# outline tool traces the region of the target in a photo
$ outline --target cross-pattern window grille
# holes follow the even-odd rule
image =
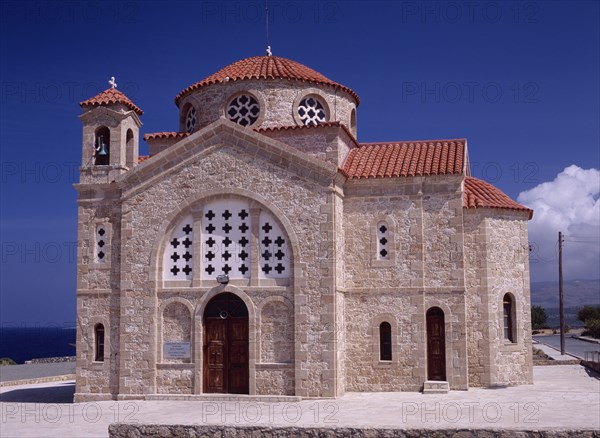
[[[189,215],[179,222],[166,242],[163,258],[163,280],[189,280],[193,278],[203,280],[216,280],[217,276],[225,274],[231,279],[242,279],[251,277],[253,263],[258,264],[259,278],[290,278],[290,258],[288,238],[271,213],[262,210],[258,217],[250,215],[250,205],[248,201],[240,199],[224,199],[207,203],[202,207],[201,229],[193,229],[193,217]],[[193,245],[200,245],[201,263],[195,262],[199,272],[192,274],[194,267],[193,261]],[[252,232],[258,228],[258,236]],[[259,251],[255,256],[252,251]],[[253,219],[259,223],[253,224]]]
[[[100,224],[96,226],[95,253],[95,259],[97,263],[105,263],[107,258],[108,238],[106,228],[104,224]]]
[[[164,255],[163,264],[165,271],[165,278],[172,280],[188,280],[192,278],[193,262],[193,242],[194,238],[193,225],[193,220],[191,215],[184,218],[175,228],[170,238]]]
[[[389,225],[384,221],[377,223],[377,259],[382,260],[388,260],[390,256],[389,251],[390,251],[389,244],[390,246],[389,237]]]
[[[321,101],[317,97],[313,96],[309,96],[301,100],[298,107],[297,111],[300,118],[304,125],[317,125],[327,121],[327,116],[325,108]]]
[[[186,116],[186,128],[187,132],[192,132],[196,125],[196,111],[195,107],[191,106],[188,110]]]
[[[227,115],[228,119],[242,126],[249,126],[255,123],[259,116],[260,112],[260,106],[255,98],[247,94],[243,94],[234,98],[229,104],[227,110]]]
[[[260,217],[259,241],[260,253],[260,276],[264,278],[285,278],[289,277],[289,269],[290,271],[288,252],[288,243],[287,238],[272,216],[266,212],[261,212]]]
[[[204,211],[202,236],[202,268],[201,279],[214,279],[219,275],[225,274],[232,278],[250,278],[250,245],[251,241],[250,214],[248,203],[240,200],[216,201],[206,205]]]

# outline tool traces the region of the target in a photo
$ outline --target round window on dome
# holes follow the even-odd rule
[[[187,133],[188,132],[192,132],[196,125],[196,111],[195,109],[192,105],[188,110],[186,116],[186,120],[185,124]]]
[[[226,113],[229,120],[245,127],[253,124],[258,120],[260,113],[260,107],[258,101],[252,96],[248,94],[242,94],[232,99],[227,108]]]
[[[320,98],[313,95],[311,95],[302,99],[299,104],[297,110],[299,118],[304,125],[317,125],[327,121],[327,113],[324,105]]]

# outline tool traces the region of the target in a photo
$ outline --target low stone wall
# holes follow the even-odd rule
[[[311,428],[289,427],[261,427],[257,426],[243,427],[238,426],[234,427],[211,425],[158,425],[124,424],[109,425],[109,437],[114,438],[128,438],[159,437],[164,438],[177,437],[218,438],[222,437],[233,438],[252,438],[309,437],[332,438],[338,437],[369,438],[386,438],[390,437],[411,438],[428,437],[443,438],[447,437],[458,438],[546,438],[550,437],[571,438],[600,438],[600,431],[590,430],[514,430],[480,429],[473,430],[461,429],[430,430],[424,429],[415,429],[353,428]]]
[[[578,365],[582,364],[583,361],[574,358],[573,360],[556,360],[552,359],[544,360],[534,360],[533,364],[535,365],[533,366],[543,366],[566,365]]]
[[[75,362],[77,357],[73,356],[66,356],[64,357],[56,357],[40,358],[36,358],[26,361],[25,360],[25,364],[48,363],[52,363],[71,362]]]

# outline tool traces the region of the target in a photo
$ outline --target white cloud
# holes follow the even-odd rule
[[[563,273],[565,279],[595,279],[600,277],[600,169],[583,169],[575,165],[571,165],[558,174],[553,181],[545,182],[529,190],[519,194],[517,201],[535,210],[533,219],[529,224],[529,240],[532,245],[531,270],[532,281],[558,281],[558,232],[562,231],[564,236],[563,257]]]

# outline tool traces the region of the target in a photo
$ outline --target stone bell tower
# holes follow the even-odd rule
[[[109,183],[113,181],[121,174],[137,165],[139,152],[139,129],[142,124],[139,117],[144,113],[126,95],[116,89],[117,85],[113,76],[109,82],[111,87],[97,95],[80,103],[84,113],[80,116],[83,125],[81,183]]]

